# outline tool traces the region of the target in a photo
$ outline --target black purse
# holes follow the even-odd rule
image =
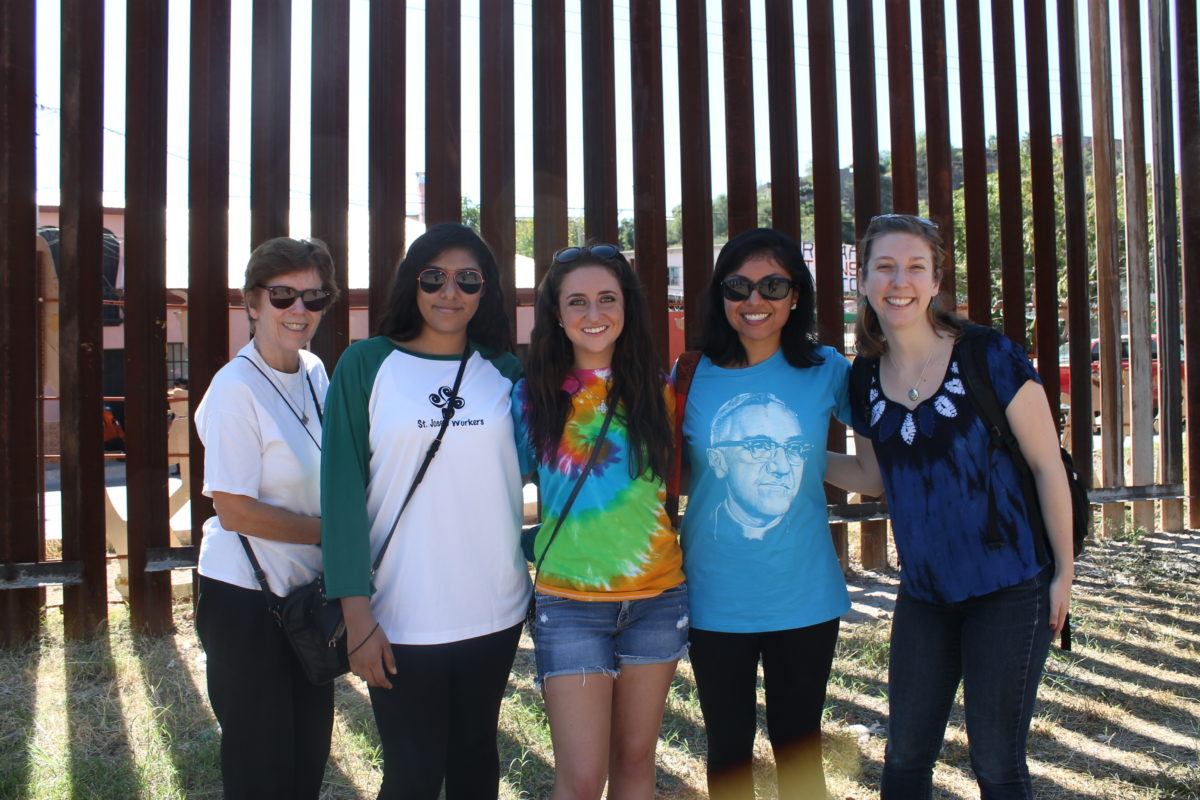
[[[542,565],[570,510],[582,486],[592,469],[597,459],[615,410],[615,405],[610,405],[604,417],[602,425],[585,466],[575,483],[571,492],[561,511],[545,547],[536,562],[533,590],[527,611],[526,623],[532,638],[536,632],[536,587]],[[526,552],[527,561],[534,562],[534,543],[540,527],[540,523],[522,531],[522,549]]]
[[[273,593],[246,536],[239,534],[239,538],[248,557],[272,615],[284,633],[309,681],[315,685],[323,685],[350,671],[344,617],[339,599],[328,599],[322,574],[281,598]],[[371,569],[372,578],[379,568],[402,515],[437,452],[456,407],[456,400],[470,352],[466,350],[462,356],[450,396],[442,409],[443,421],[435,438],[430,446]],[[323,415],[310,379],[308,385],[314,401],[319,421],[323,424]],[[282,396],[282,392],[251,359],[247,359]],[[308,428],[285,397],[285,403],[301,423],[307,434]],[[319,449],[321,445],[308,433]]]

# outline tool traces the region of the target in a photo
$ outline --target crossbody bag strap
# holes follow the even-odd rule
[[[279,388],[254,361],[244,354],[240,354],[236,357],[246,360],[267,382],[281,398],[289,410],[301,425],[305,432],[320,452],[321,449],[320,442],[314,437],[302,418],[296,411],[291,402],[287,399]],[[311,395],[313,399],[319,423],[323,426],[323,413],[310,377],[305,369],[305,377]],[[300,369],[304,369],[303,362]]]
[[[323,427],[323,411],[320,402],[317,397],[310,375],[306,369],[305,377],[314,405],[319,424]]]
[[[277,622],[279,622],[278,599],[270,589],[266,574],[256,556],[246,536],[239,533],[238,537],[253,568],[253,574],[267,600],[268,606]],[[321,446],[291,404],[276,385],[254,361],[242,353],[237,356],[246,360],[260,374],[282,399],[319,451]],[[314,403],[319,423],[323,426],[323,413],[310,377],[305,369],[305,378]]]
[[[423,461],[393,522],[382,546],[372,565],[371,572],[372,578],[380,567],[389,545],[396,531],[399,522],[417,487],[423,479],[433,458],[437,453],[450,421],[455,413],[459,391],[466,366],[471,354],[468,346],[461,358],[450,396],[442,410],[442,423],[435,438],[427,450]]]
[[[279,599],[270,589],[265,572],[257,558],[246,536],[239,533],[238,537],[252,565],[254,577],[260,586],[271,614],[277,623],[280,622]]]
[[[587,462],[562,509],[545,547],[536,564],[534,583],[535,589],[541,568],[546,556],[583,485],[598,458],[601,449],[609,426],[615,412],[615,404],[609,404],[602,425]]]

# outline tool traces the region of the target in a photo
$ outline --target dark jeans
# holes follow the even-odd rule
[[[692,629],[690,655],[706,729],[708,743],[707,774],[710,797],[714,800],[751,800],[755,797],[752,770],[753,746],[756,730],[758,662],[761,657],[763,667],[768,735],[775,756],[780,800],[825,799],[820,726],[840,621],[836,619],[804,628],[758,633],[726,633]]]
[[[1038,685],[1052,636],[1049,626],[1049,585],[1053,567],[1016,586],[954,604],[931,604],[914,599],[901,588],[896,603],[891,639],[889,679],[889,731],[882,782],[882,798],[906,799],[931,797],[932,770],[944,740],[945,729],[960,679],[964,685],[964,706],[971,764],[984,800],[1033,797],[1026,761],[1026,742]]]
[[[334,685],[314,686],[308,682],[287,640],[269,612],[262,593],[200,576],[195,628],[206,653],[208,695],[221,729],[220,757],[224,796],[229,800],[318,798],[329,752],[334,712]]]
[[[393,689],[370,688],[370,695],[383,749],[384,773],[380,800],[437,800],[444,780],[446,800],[495,800],[498,794],[499,760],[496,739],[500,707],[524,622],[502,631],[462,641],[435,645],[392,645],[398,674],[389,677]]]

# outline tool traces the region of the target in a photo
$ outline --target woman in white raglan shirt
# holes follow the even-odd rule
[[[414,241],[398,269],[379,336],[353,344],[340,358],[330,387],[322,467],[322,531],[328,596],[342,598],[352,672],[367,681],[383,750],[384,772],[380,798],[437,798],[444,781],[447,800],[497,797],[499,772],[496,732],[500,707],[531,592],[519,538],[523,498],[509,399],[521,367],[509,350],[511,336],[495,259],[483,241],[465,225],[437,224]],[[402,515],[401,508],[447,410],[454,411],[440,447]],[[395,523],[395,533],[375,574],[371,569]],[[461,381],[457,395],[452,391],[461,366]]]
[[[205,448],[204,494],[212,498],[217,515],[205,522],[200,554],[196,629],[207,655],[208,694],[222,731],[221,764],[225,798],[318,798],[329,749],[333,716],[333,685],[314,686],[307,680],[285,636],[271,614],[240,537],[244,536],[262,567],[272,592],[281,597],[314,579],[322,569],[320,542],[320,447],[322,415],[328,379],[321,359],[305,350],[329,304],[338,294],[330,252],[321,241],[278,238],[263,243],[249,256],[243,289],[253,339],[214,377],[195,414],[196,429]]]

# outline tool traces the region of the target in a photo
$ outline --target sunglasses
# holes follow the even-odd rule
[[[618,247],[611,244],[601,243],[596,245],[581,247],[570,247],[559,250],[554,254],[553,259],[554,263],[567,264],[578,260],[584,256],[589,255],[600,260],[607,260],[615,258],[621,255]]]
[[[723,297],[729,301],[734,302],[747,300],[756,289],[761,297],[768,300],[782,300],[788,297],[795,285],[791,279],[783,276],[767,276],[755,282],[741,275],[730,275],[721,281],[721,289]]]
[[[305,308],[311,312],[320,312],[328,306],[332,296],[330,291],[323,289],[314,289],[298,290],[289,286],[279,285],[267,286],[260,286],[266,291],[270,304],[279,310],[285,310],[293,306],[296,298],[300,298]]]
[[[897,213],[887,213],[873,216],[870,221],[872,223],[881,220],[885,221],[890,220],[900,220],[911,221],[935,231],[939,231],[939,225],[933,220],[923,217],[913,215]]]
[[[458,289],[465,294],[472,295],[478,293],[484,286],[484,277],[481,271],[477,269],[466,269],[450,271],[437,267],[430,267],[421,271],[418,275],[418,285],[422,291],[432,294],[441,290],[445,285],[448,278],[452,277]]]

